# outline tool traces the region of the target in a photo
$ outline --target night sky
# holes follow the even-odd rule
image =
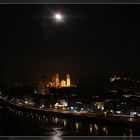
[[[73,5],[44,5],[0,5],[0,57],[0,82],[11,82],[20,81],[26,83],[33,83],[39,80],[43,74],[45,75],[47,80],[51,80],[51,75],[58,72],[62,78],[67,73],[71,74],[73,81],[81,83],[93,82],[97,77],[101,77],[115,75],[124,75],[137,77],[139,80],[140,74],[140,22],[140,5],[93,5]],[[55,23],[51,17],[55,12],[61,12],[65,17],[63,23]]]

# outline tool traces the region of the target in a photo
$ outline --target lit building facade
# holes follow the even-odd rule
[[[63,79],[61,82],[61,87],[66,87],[66,81]]]
[[[58,73],[57,72],[55,79],[55,86],[58,87],[60,86],[59,77]]]
[[[66,74],[66,83],[67,87],[70,87],[71,86],[70,79],[70,75],[68,74]]]
[[[60,88],[63,87],[71,87],[72,86],[71,83],[70,74],[66,74],[66,79],[64,80],[65,79],[61,80],[59,78],[59,74],[58,73],[54,75],[53,74],[52,80],[53,81],[49,82],[49,86],[52,87]]]

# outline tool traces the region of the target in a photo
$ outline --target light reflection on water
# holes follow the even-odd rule
[[[104,127],[103,128],[103,132],[106,134],[104,135],[108,135],[108,130],[106,126]]]
[[[108,130],[108,126],[98,124],[93,122],[85,123],[81,121],[72,121],[67,119],[55,117],[49,117],[48,119],[48,116],[44,114],[41,115],[41,114],[27,112],[23,112],[19,110],[14,110],[16,109],[9,108],[9,110],[15,114],[21,122],[23,118],[28,118],[26,123],[30,126],[30,122],[38,122],[44,134],[44,135],[53,136],[49,138],[52,140],[59,140],[63,139],[58,136],[67,135],[86,135],[84,136],[93,135],[109,135],[132,136],[133,134],[133,130],[129,128],[126,129],[122,127],[123,128],[112,127],[109,129]]]
[[[54,122],[56,123],[54,124],[57,124],[59,120],[58,118],[55,118]]]
[[[79,123],[75,123],[76,127],[76,132],[79,132]]]
[[[59,136],[55,135],[57,136],[52,136],[48,139],[51,140],[63,140],[63,138]]]
[[[132,136],[133,134],[133,130],[129,128],[125,128],[124,130],[124,134],[122,135],[127,136]]]
[[[92,135],[93,127],[91,123],[90,126],[90,135]]]
[[[44,140],[62,140],[64,139],[60,136],[62,135],[56,135],[58,134],[54,135],[50,137],[48,138],[50,139],[46,138],[48,139],[45,138]]]
[[[130,136],[132,136],[132,129],[129,129]]]
[[[64,118],[63,122],[64,128],[66,127],[67,123],[67,122]]]

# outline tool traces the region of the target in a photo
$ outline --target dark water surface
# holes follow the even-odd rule
[[[76,121],[78,120],[60,118],[47,115],[41,115],[30,112],[21,112],[20,110],[16,110],[10,109],[11,110],[5,109],[0,109],[0,135],[3,136],[52,136],[139,136],[139,129],[133,128],[127,128],[123,126],[108,126],[97,124],[96,122],[82,121]]]

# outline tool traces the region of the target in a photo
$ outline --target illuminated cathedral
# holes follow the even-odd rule
[[[60,82],[59,74],[58,73],[54,75],[53,74],[52,80],[53,81],[49,82],[49,86],[52,87],[60,88],[61,87],[71,87],[72,85],[71,86],[70,74],[66,74],[66,79],[64,80],[63,78]]]
[[[52,77],[52,80],[49,82],[46,81],[45,77],[44,77],[39,81],[38,86],[38,93],[44,95],[49,95],[49,89],[50,87],[61,88],[66,87],[70,87],[74,86],[72,85],[71,84],[70,74],[66,74],[66,75],[65,79],[60,80],[59,75],[57,72],[56,75],[55,73]]]

